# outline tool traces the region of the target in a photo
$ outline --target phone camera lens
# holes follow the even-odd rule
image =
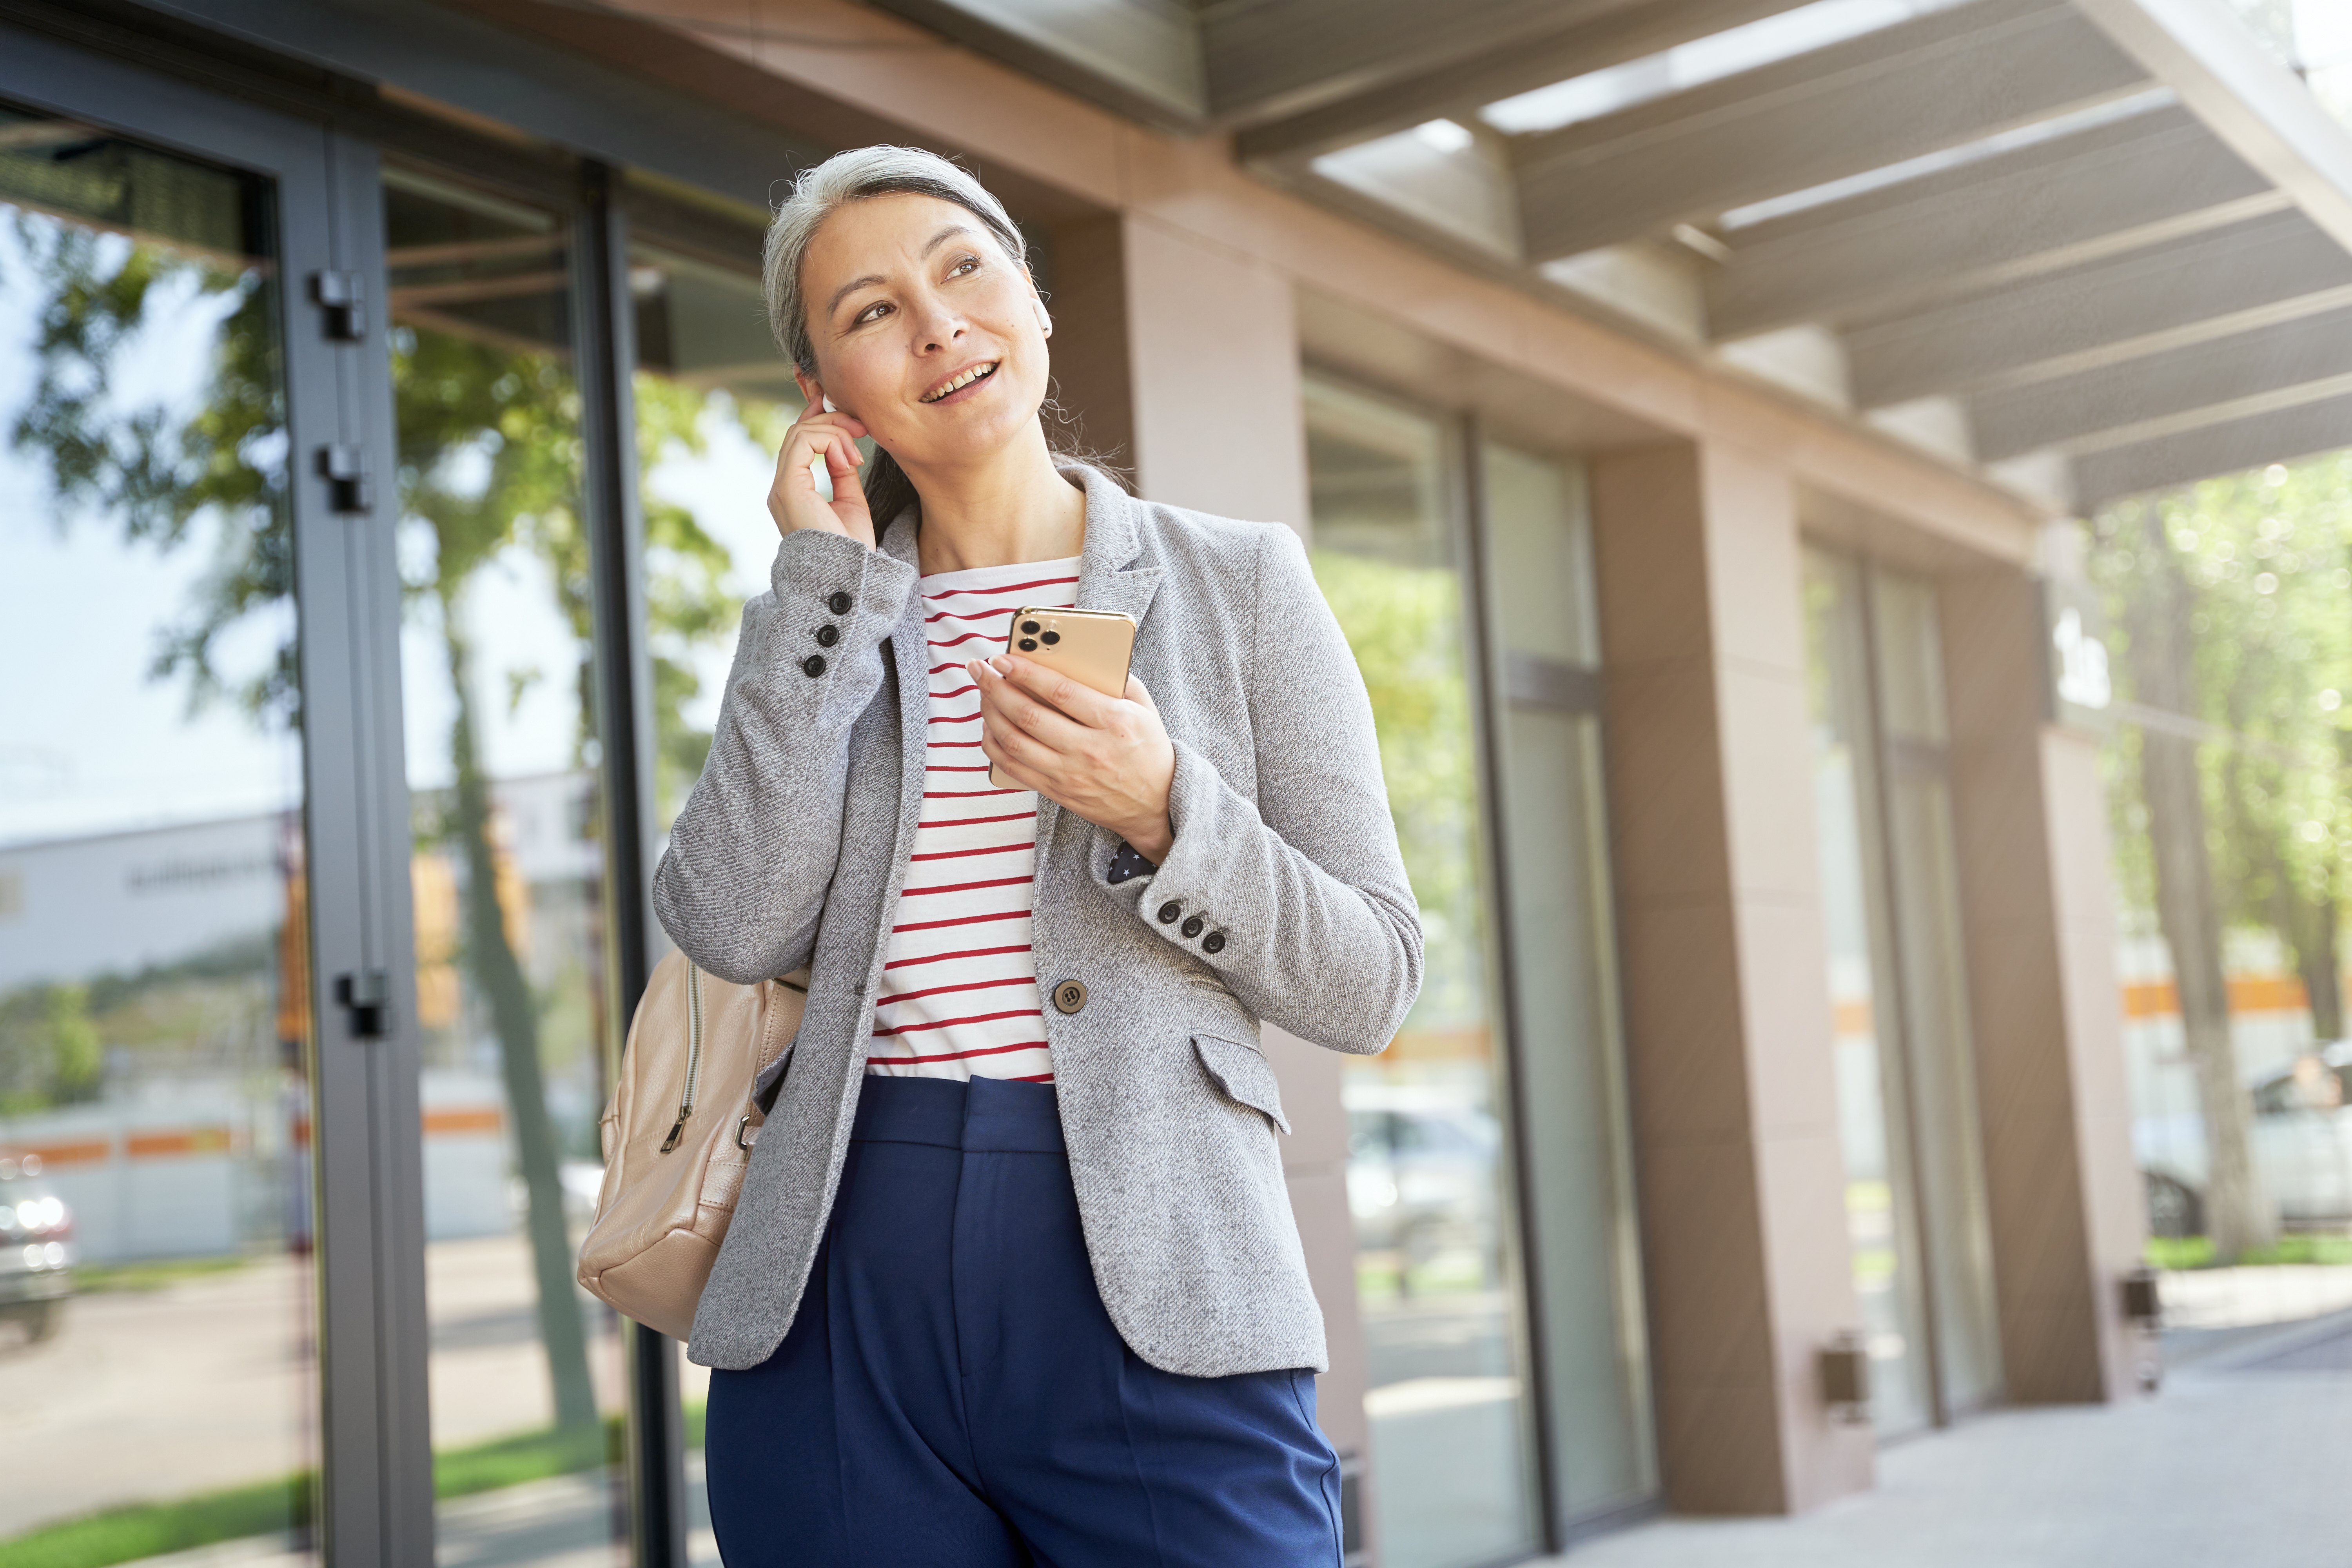
[[[1049,646],[1055,644],[1060,640],[1060,633],[1049,630],[1043,633],[1041,640],[1045,644]]]
[[[1034,619],[1022,622],[1020,629],[1023,633],[1032,636],[1036,635],[1040,629],[1039,624]]]
[[[1039,647],[1035,638],[1024,637],[1020,640],[1018,646],[1021,651],[1027,652],[1034,651]]]

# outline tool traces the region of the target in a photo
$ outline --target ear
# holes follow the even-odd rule
[[[795,368],[793,374],[807,407],[814,409],[823,407],[826,401],[823,387],[811,375]]]

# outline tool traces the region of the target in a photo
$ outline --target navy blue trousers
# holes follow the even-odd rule
[[[794,1324],[776,1353],[757,1368],[712,1373],[705,1456],[711,1518],[727,1568],[1334,1568],[1340,1563],[1338,1458],[1313,1420],[1313,1375],[1305,1369],[1197,1379],[1154,1369],[1129,1351],[1108,1318],[1092,1278],[1051,1087],[1020,1082],[867,1079],[835,1206]]]

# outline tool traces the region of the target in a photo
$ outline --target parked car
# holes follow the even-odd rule
[[[2326,1222],[2352,1218],[2352,1042],[2335,1042],[2301,1056],[2286,1071],[2272,1075],[2253,1086],[2253,1142],[2257,1169],[2284,1221]]]
[[[1411,1291],[1414,1274],[1447,1248],[1474,1248],[1491,1270],[1495,1235],[1496,1168],[1501,1155],[1500,1129],[1493,1116],[1443,1091],[1412,1086],[1360,1085],[1344,1092],[1350,1133],[1347,1188],[1360,1248],[1395,1250],[1400,1288]]]
[[[66,1205],[43,1180],[40,1156],[26,1152],[0,1149],[0,1320],[14,1323],[35,1342],[53,1336],[61,1325],[65,1304],[73,1292],[72,1217]]]
[[[2337,1224],[2352,1219],[2352,1040],[2315,1044],[2284,1069],[2265,1075],[2248,1087],[2252,1104],[2252,1152],[2260,1190],[2284,1221],[2294,1224]],[[2136,1142],[2148,1201],[2151,1232],[2163,1237],[2201,1234],[2207,1170],[2201,1123],[2193,1114],[2144,1119],[2136,1126]]]

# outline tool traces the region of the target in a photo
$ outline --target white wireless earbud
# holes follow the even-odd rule
[[[828,395],[821,395],[822,407],[824,412],[832,413],[839,412],[837,406]]]
[[[1052,319],[1041,299],[1033,295],[1032,301],[1033,307],[1044,335],[1050,337],[1054,330]]]

